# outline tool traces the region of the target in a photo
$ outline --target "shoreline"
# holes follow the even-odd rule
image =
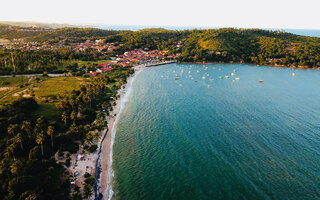
[[[101,143],[101,149],[99,155],[99,159],[96,160],[98,169],[100,170],[99,179],[97,182],[97,188],[95,199],[111,199],[113,194],[112,185],[113,174],[112,165],[113,145],[116,131],[116,127],[119,117],[121,113],[125,107],[126,100],[130,94],[132,84],[135,78],[145,67],[145,65],[139,65],[132,68],[136,71],[134,73],[134,77],[129,77],[126,84],[117,92],[121,96],[115,101],[117,106],[114,106],[112,113],[108,116],[106,118],[108,125],[107,131],[106,132],[104,138]]]

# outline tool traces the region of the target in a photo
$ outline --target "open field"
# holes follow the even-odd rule
[[[39,117],[39,116],[43,116],[48,119],[52,119],[55,120],[61,116],[61,114],[59,110],[56,107],[54,103],[39,103],[39,107],[31,114],[31,118],[35,119]]]
[[[0,78],[0,87],[9,87],[18,86],[20,84],[24,84],[28,82],[30,78],[28,77],[9,77],[5,78]]]
[[[42,82],[40,82],[34,85],[34,92],[35,96],[39,98],[48,97],[56,97],[60,94],[61,94],[72,91],[73,89],[77,89],[80,88],[80,85],[83,79],[84,78],[72,77],[56,77],[54,78],[49,78],[49,79]]]
[[[59,117],[61,113],[56,109],[54,101],[57,101],[58,94],[63,94],[79,88],[83,79],[84,78],[72,77],[32,77],[34,78],[26,77],[10,77],[6,78],[0,78],[0,106],[11,102],[17,99],[22,95],[26,97],[33,94],[39,105],[38,109],[34,111],[31,117],[35,118],[42,115],[47,117],[49,119],[53,119]],[[53,100],[50,103],[46,101],[49,98]]]
[[[90,63],[93,64],[99,64],[109,62],[112,60],[105,60],[91,61],[86,61],[76,60],[72,60],[69,62],[67,63],[70,64],[78,63],[78,66],[82,66]]]

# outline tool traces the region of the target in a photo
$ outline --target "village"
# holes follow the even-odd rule
[[[33,42],[28,41],[28,42],[22,39],[15,39],[11,42],[7,41],[8,42],[0,42],[0,49],[7,49],[28,50],[57,50],[61,48],[70,48],[76,52],[82,52],[90,48],[96,49],[99,52],[105,53],[109,53],[116,49],[120,47],[114,44],[116,43],[105,43],[105,39],[87,40],[84,42],[69,42],[65,39],[56,41],[57,40],[51,39],[48,41],[38,42],[40,41],[31,41]]]
[[[147,65],[152,65],[162,63],[166,61],[175,61],[179,55],[179,54],[174,55],[172,54],[167,54],[168,52],[167,51],[163,51],[155,50],[149,51],[140,49],[136,49],[131,51],[127,51],[123,54],[115,57],[111,57],[111,60],[108,62],[100,64],[97,65],[95,71],[91,71],[87,74],[91,75],[95,75],[99,74],[104,73],[113,69],[114,66],[129,66],[144,65],[149,66]]]
[[[169,51],[161,50],[150,50],[147,48],[142,49],[142,48],[124,52],[123,54],[119,55],[115,55],[115,50],[120,48],[122,44],[109,43],[105,43],[105,39],[98,39],[96,40],[86,40],[85,42],[73,43],[69,43],[64,40],[52,43],[48,42],[26,42],[22,40],[15,40],[10,43],[0,43],[0,49],[14,50],[34,51],[38,51],[42,50],[49,51],[58,50],[64,48],[69,48],[76,52],[83,52],[89,49],[94,49],[100,53],[101,57],[107,60],[106,62],[98,64],[94,67],[94,70],[87,71],[87,75],[96,75],[105,73],[109,71],[118,66],[123,67],[141,65],[153,65],[165,62],[166,61],[175,61],[180,54],[170,54]],[[79,66],[79,69],[85,69],[85,66]]]

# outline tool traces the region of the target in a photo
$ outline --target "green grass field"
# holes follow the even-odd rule
[[[71,64],[78,63],[78,66],[83,66],[89,64],[89,63],[94,64],[99,64],[109,62],[112,60],[107,60],[91,61],[86,61],[76,60],[72,60],[68,62],[65,63],[67,64]]]
[[[48,97],[58,96],[59,94],[63,94],[67,92],[69,92],[75,89],[79,89],[82,81],[83,81],[83,78],[73,77],[56,77],[54,78],[50,78],[44,81],[34,84],[34,92],[35,96],[39,98]]]
[[[61,113],[56,107],[54,103],[39,103],[39,107],[31,114],[31,118],[34,119],[38,118],[39,116],[43,116],[47,119],[52,120],[56,120],[61,117]]]
[[[79,89],[82,82],[84,78],[74,77],[38,77],[38,79],[34,78],[30,79],[30,77],[10,77],[6,78],[0,78],[0,106],[7,104],[13,101],[18,99],[21,92],[26,93],[27,90],[33,90],[34,92],[35,98],[39,105],[38,109],[33,112],[31,117],[34,119],[40,116],[44,116],[48,119],[52,119],[53,120],[60,117],[61,113],[56,107],[55,104],[58,100],[50,103],[43,101],[43,99],[48,99],[49,96],[52,99],[56,99],[60,93],[62,95],[65,93],[70,92],[75,89]]]
[[[20,84],[24,84],[28,82],[30,78],[31,77],[8,77],[4,78],[0,78],[0,87],[7,87],[18,86]]]

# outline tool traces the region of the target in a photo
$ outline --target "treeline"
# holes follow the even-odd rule
[[[110,30],[106,30],[94,28],[77,28],[69,27],[53,29],[38,28],[34,28],[30,27],[31,28],[16,26],[6,25],[0,24],[0,38],[11,39],[9,40],[18,39],[23,39],[27,41],[48,41],[58,39],[77,40],[83,41],[87,39],[98,38],[104,38],[110,35],[118,34],[123,31]]]
[[[179,58],[180,62],[242,62],[262,64],[308,67],[320,67],[320,38],[294,35],[283,31],[273,31],[257,29],[241,29],[229,28],[202,30],[186,30],[178,31],[162,29],[145,29],[137,31],[118,31],[84,28],[63,28],[50,31],[46,30],[41,31],[36,35],[27,38],[41,41],[45,40],[54,41],[66,40],[67,42],[82,41],[85,39],[96,39],[101,38],[106,39],[106,42],[113,42],[120,47],[112,53],[112,56],[119,55],[126,51],[138,48],[153,50],[166,50],[170,53],[177,54],[181,54]],[[14,37],[15,32],[9,37]],[[16,37],[22,37],[18,33]]]
[[[316,67],[320,67],[320,38],[300,36],[280,31],[272,31],[257,29],[242,29],[227,28],[223,29],[197,30],[172,31],[159,29],[150,29],[133,32],[125,32],[107,37],[107,41],[122,43],[122,47],[118,49],[119,53],[136,48],[147,48],[151,50],[155,49],[162,50],[167,50],[171,53],[180,53],[179,60],[182,62],[242,62],[260,64],[265,64],[291,66]]]
[[[21,50],[0,50],[0,75],[6,75],[14,73],[17,74],[21,74],[25,73],[27,74],[48,72],[49,73],[63,73],[68,71],[68,68],[73,67],[74,64],[70,64],[70,60],[74,60],[93,61],[99,60],[101,55],[97,50],[91,48],[87,49],[83,52],[76,52],[69,48],[63,48],[56,50],[39,50],[35,51]]]
[[[30,40],[37,41],[43,41],[55,39],[65,39],[68,41],[73,42],[77,42],[84,41],[88,39],[95,39],[104,38],[108,36],[118,34],[122,32],[123,31],[110,30],[106,30],[94,28],[73,28],[65,27],[67,28],[63,28],[55,29],[51,31],[45,31],[35,36],[29,38]]]
[[[37,102],[32,98],[22,98],[8,105],[4,106],[0,109],[0,186],[0,199],[12,200],[21,199],[44,199],[48,200],[53,199],[79,199],[86,198],[92,195],[92,188],[94,181],[90,175],[86,175],[86,186],[82,192],[77,186],[73,191],[70,191],[70,182],[72,177],[64,175],[65,167],[70,167],[70,153],[75,153],[81,144],[88,151],[95,151],[97,147],[93,141],[99,137],[99,131],[105,126],[105,122],[104,118],[112,108],[111,103],[116,97],[116,90],[120,88],[122,84],[126,82],[126,78],[134,71],[128,68],[116,68],[110,73],[100,76],[87,79],[81,86],[79,90],[75,90],[68,94],[59,97],[59,101],[56,105],[62,116],[57,119],[51,119],[44,116],[32,117],[32,113],[36,111],[38,107]],[[66,160],[62,163],[56,163],[55,155]]]
[[[196,31],[183,40],[181,51],[180,61],[189,62],[243,62],[259,64],[266,64],[290,66],[316,67],[320,67],[320,38],[301,36],[283,32],[275,31],[268,31],[256,29],[234,29],[230,28],[228,29],[206,30]]]

